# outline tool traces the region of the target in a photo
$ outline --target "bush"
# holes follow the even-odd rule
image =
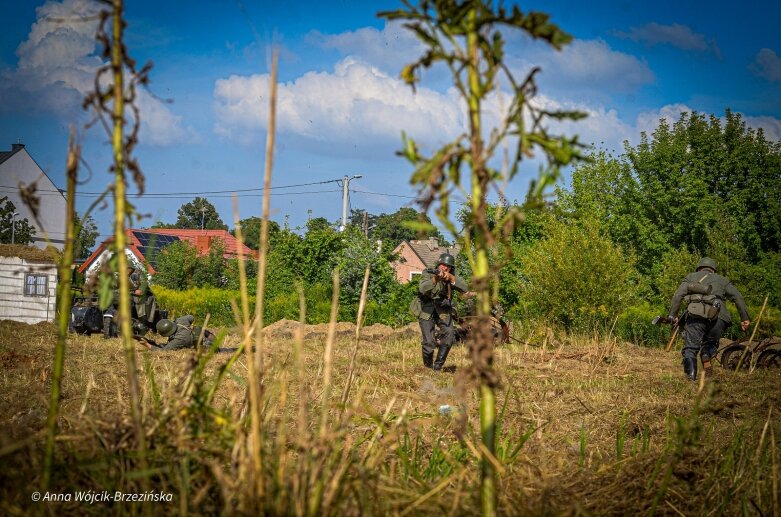
[[[184,291],[179,291],[156,285],[154,292],[159,307],[168,310],[171,317],[178,317],[185,314],[191,314],[198,320],[203,321],[208,313],[210,325],[223,326],[231,326],[235,324],[230,299],[240,300],[240,292],[209,287],[195,288]],[[255,297],[250,296],[250,311],[254,310]]]
[[[648,301],[633,306],[620,313],[613,330],[614,334],[624,340],[643,346],[653,347],[666,345],[671,333],[671,326],[667,325],[656,326],[652,324],[653,317],[667,314],[666,307],[652,306]]]
[[[634,303],[639,289],[638,275],[633,265],[633,258],[624,256],[622,252],[602,231],[598,222],[592,219],[575,223],[556,219],[549,223],[544,238],[530,247],[527,254],[522,258],[523,290],[524,298],[533,314],[545,316],[569,329],[574,326],[589,328],[595,323],[604,322]]]

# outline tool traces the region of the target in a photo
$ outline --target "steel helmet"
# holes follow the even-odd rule
[[[176,323],[168,319],[162,319],[157,323],[156,328],[157,333],[164,337],[168,337],[172,336],[175,332],[177,327]]]
[[[711,258],[707,257],[703,257],[699,262],[697,266],[697,271],[703,268],[709,268],[716,272],[717,269],[717,264],[715,260]]]
[[[451,267],[455,267],[455,258],[449,253],[445,252],[440,255],[438,260],[438,264],[443,264],[447,265]]]

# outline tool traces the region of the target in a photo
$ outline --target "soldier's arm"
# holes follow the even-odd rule
[[[740,292],[729,282],[726,287],[725,292],[726,297],[732,300],[735,304],[740,314],[741,320],[743,322],[750,321],[750,317],[749,315],[747,306]]]
[[[687,283],[688,283],[685,279],[679,286],[676,291],[671,301],[671,306],[669,316],[672,319],[676,319],[683,298],[687,292]]]
[[[468,287],[466,283],[460,276],[454,275],[455,279],[453,283],[453,287],[457,290],[463,293],[465,293],[468,291]]]
[[[433,297],[441,291],[442,287],[442,283],[435,281],[436,277],[429,273],[424,272],[421,276],[419,284],[419,293],[429,297]]]

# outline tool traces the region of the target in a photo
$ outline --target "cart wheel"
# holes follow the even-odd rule
[[[773,349],[769,349],[762,352],[759,356],[757,361],[757,365],[766,368],[776,369],[781,368],[781,351]]]
[[[723,368],[731,370],[736,370],[741,357],[746,349],[745,345],[739,343],[735,343],[725,348],[720,357],[720,361]],[[752,357],[751,351],[746,352],[741,365],[741,369],[748,369],[751,363]]]

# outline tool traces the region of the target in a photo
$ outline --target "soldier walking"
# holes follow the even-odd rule
[[[677,314],[683,298],[689,303],[685,315],[684,346],[682,350],[684,374],[694,382],[697,378],[697,356],[701,357],[706,378],[712,374],[711,360],[718,347],[718,342],[725,329],[731,324],[732,320],[725,302],[728,298],[734,302],[740,314],[741,320],[741,328],[744,332],[750,324],[750,320],[747,307],[741,294],[728,279],[717,274],[717,265],[714,259],[705,256],[699,262],[695,272],[688,274],[677,289],[672,299],[669,317],[673,324],[678,324]]]
[[[424,367],[431,368],[436,371],[440,371],[456,338],[453,314],[453,302],[452,298],[456,291],[470,296],[467,285],[463,279],[455,274],[455,258],[450,253],[442,253],[439,258],[437,266],[423,271],[419,283],[418,294],[413,300],[410,307],[410,312],[418,319],[422,335],[422,354]],[[434,354],[436,343],[435,332],[438,327],[440,332],[439,350],[435,361]]]

